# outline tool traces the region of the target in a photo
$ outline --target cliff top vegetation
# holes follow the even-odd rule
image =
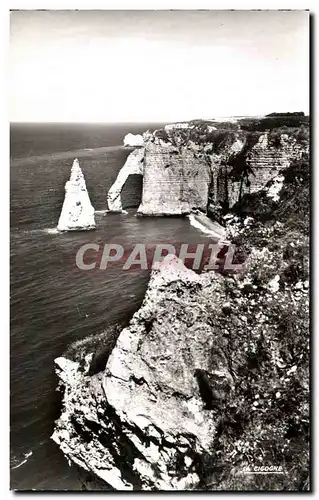
[[[177,147],[186,146],[193,143],[199,146],[204,146],[211,145],[212,151],[217,154],[230,145],[237,139],[249,142],[250,146],[257,142],[259,137],[265,132],[269,132],[269,139],[274,146],[279,146],[280,142],[280,135],[285,134],[293,137],[301,144],[306,144],[309,140],[309,117],[299,113],[291,113],[281,114],[274,113],[263,118],[244,118],[237,121],[221,122],[206,120],[193,120],[189,122],[189,128],[181,128],[159,129],[154,132],[154,137],[159,138],[165,142],[169,142]]]

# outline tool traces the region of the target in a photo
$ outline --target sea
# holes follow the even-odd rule
[[[126,325],[143,300],[151,269],[141,270],[138,265],[124,271],[122,266],[109,264],[106,269],[82,270],[77,267],[75,259],[77,251],[85,242],[102,244],[115,243],[123,245],[127,254],[138,243],[145,243],[151,250],[158,242],[178,246],[184,243],[194,246],[198,243],[208,243],[209,236],[192,226],[187,217],[137,217],[136,212],[142,196],[142,177],[137,175],[130,176],[122,192],[124,213],[106,213],[108,191],[132,149],[123,147],[123,137],[130,132],[134,134],[158,128],[163,124],[48,124],[20,124],[10,125],[10,394],[10,450],[11,488],[17,490],[80,490],[82,486],[77,470],[69,465],[59,448],[50,438],[61,409],[61,396],[57,389],[57,380],[54,370],[54,359],[62,355],[80,340],[98,335],[106,330],[111,332],[114,325]],[[69,177],[73,159],[78,158],[85,178],[91,201],[96,211],[97,230],[86,232],[55,233],[64,197],[64,186]]]

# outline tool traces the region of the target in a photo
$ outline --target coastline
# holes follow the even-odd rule
[[[32,162],[36,162],[40,159],[49,159],[48,163],[55,163],[49,160],[55,160],[69,158],[76,156],[89,158],[86,162],[90,167],[92,163],[92,179],[94,174],[96,180],[95,183],[92,182],[92,192],[94,192],[94,186],[93,184],[98,185],[101,192],[100,186],[102,185],[102,179],[104,184],[106,184],[106,180],[109,179],[111,183],[113,180],[111,176],[108,179],[107,176],[111,170],[112,164],[112,155],[108,155],[108,157],[106,157],[107,152],[121,151],[122,152],[118,155],[122,157],[121,160],[123,163],[123,158],[125,155],[123,151],[129,151],[137,148],[130,148],[123,146],[111,146],[107,147],[103,147],[91,149],[85,148],[79,150],[60,152],[53,154],[39,155],[31,157],[27,159],[20,159],[16,158],[16,160],[12,159],[12,164],[18,164],[22,166],[28,161]],[[188,294],[189,280],[187,273],[185,283],[183,278],[183,282],[181,286],[178,290],[178,295],[172,299],[170,290],[168,290],[168,293],[164,292],[165,293],[164,300],[167,300],[167,313],[170,311],[170,318],[169,325],[166,330],[166,333],[172,331],[172,326],[175,321],[177,326],[180,326],[180,323],[186,321],[187,323],[187,328],[191,323],[191,330],[193,320],[197,313],[196,311],[200,309],[202,312],[206,307],[202,306],[206,303],[206,294],[204,298],[199,297],[199,300],[196,300],[196,304],[192,304],[192,307],[187,308],[185,312],[185,316],[180,312],[183,308],[185,306],[184,299],[188,300]],[[206,241],[210,239],[224,240],[226,235],[225,234],[222,227],[214,221],[210,219],[201,211],[196,209],[196,204],[190,203],[195,208],[189,211],[187,215],[188,220],[185,225],[193,226],[193,233],[202,233],[202,239],[207,239]],[[267,169],[267,162],[271,162],[273,157],[268,158],[265,154],[265,148],[261,147],[259,143],[253,147],[255,147],[254,151],[256,159],[256,163],[262,161],[262,165],[266,166]],[[190,183],[191,189],[185,190],[181,189],[182,194],[184,195],[184,199],[189,199],[187,198],[190,194],[192,196],[195,202],[197,202],[197,198],[193,197],[194,191],[202,189],[202,184],[196,180]],[[195,474],[191,467],[188,468],[188,472],[184,479],[188,478],[186,483],[181,483],[177,485],[177,489],[182,489],[189,484],[188,479],[190,479],[192,484],[196,485],[199,479],[191,474]],[[217,176],[219,173],[223,174],[223,170],[217,162],[219,159],[215,153],[215,156],[211,156],[214,169],[212,169],[213,175]],[[190,169],[187,173],[186,181],[183,176],[174,175],[173,180],[175,183],[180,182],[184,183],[181,187],[189,187],[185,185],[187,181],[192,180],[191,172]],[[159,176],[160,182],[155,185],[152,184],[149,188],[149,194],[153,193],[152,189],[156,190],[156,192],[161,191],[165,185],[165,179],[164,175],[163,178]],[[152,166],[155,161],[162,161],[161,155],[155,155],[148,158],[148,162],[146,166],[149,170],[148,171],[149,174],[152,174]],[[201,413],[201,405],[202,403],[197,393],[197,387],[191,387],[191,392],[193,395],[193,388],[194,390],[195,398],[197,402],[196,404],[199,409],[199,416]],[[179,165],[178,161],[175,161],[177,158],[173,156],[170,160],[171,160],[170,164],[175,173],[179,174]],[[208,317],[207,324],[207,329],[211,329],[212,324],[210,323],[215,321],[214,318],[218,317],[220,311],[216,310],[213,315]],[[133,375],[133,380],[137,386],[136,390],[138,394],[142,390],[138,387],[140,386],[139,381],[139,372],[140,371],[136,370],[137,375]],[[209,295],[209,301],[207,305],[207,316],[210,315],[212,304],[212,296],[214,296],[213,289]],[[58,186],[59,179],[59,175],[61,175],[62,169],[57,168],[57,171],[52,170],[55,182],[56,182]],[[99,159],[100,164],[99,169],[95,168],[94,160],[89,159],[99,154],[101,155]],[[86,431],[86,426],[87,424],[85,420],[86,416],[84,415],[79,416],[76,409],[75,414],[79,417],[81,421],[81,425],[83,424],[84,431]],[[175,217],[179,219],[181,218],[181,214],[175,214],[172,216],[164,212],[166,209],[160,214],[162,218],[168,217],[167,218]],[[185,368],[184,373],[190,372],[190,378],[193,377],[193,372],[192,368],[188,364],[188,360],[185,364]],[[164,161],[163,164],[159,163],[160,172],[168,172],[167,167],[168,163]],[[166,484],[168,486],[167,478],[163,476],[163,483],[157,485],[159,490],[164,489]],[[191,442],[189,448],[189,453],[184,458],[188,464],[191,457],[192,451]],[[93,385],[93,389],[95,390],[95,384],[96,378],[86,378],[85,374],[85,384],[92,381]],[[213,194],[212,188],[213,184],[205,183],[204,189],[209,189],[211,194]],[[180,308],[175,315],[174,302],[180,302]],[[179,342],[176,338],[176,342],[172,341],[172,349],[178,348]],[[194,291],[191,295],[191,301],[196,297],[195,292],[197,289],[197,283],[194,287]],[[172,400],[174,403],[174,409],[175,407],[175,402],[174,398],[177,397],[180,391],[177,386],[176,392],[177,396],[172,395]],[[228,300],[228,296],[225,296],[225,310],[228,311],[229,309],[228,303],[226,299]],[[151,325],[145,324],[146,331],[148,332],[152,330],[152,322]],[[97,210],[96,213],[102,215],[109,213],[104,210]],[[122,438],[120,433],[117,437],[114,442],[114,446],[116,446],[116,440],[120,442]],[[224,311],[220,319],[223,328],[225,319],[224,316]],[[278,157],[281,152],[282,148],[281,146],[276,152],[273,149],[274,154],[278,155]],[[227,145],[223,154],[227,158],[227,153],[230,145]],[[187,344],[187,348],[194,349],[191,340]],[[254,194],[258,206],[259,208],[259,195]],[[89,313],[83,317],[83,322],[92,315]],[[146,221],[146,225],[152,226],[154,223],[154,221]],[[186,164],[189,169],[191,168],[192,164],[187,160]],[[246,317],[246,312],[243,308],[242,313],[242,318]],[[216,190],[217,195],[224,196],[224,193]],[[83,313],[82,308],[84,307],[80,307],[80,311],[76,309],[79,315]],[[154,324],[156,329],[159,322],[156,318]],[[65,167],[65,172],[68,168],[68,162],[65,162],[64,169]],[[196,439],[200,437],[200,433],[195,432]],[[174,447],[174,443],[170,443],[169,448],[171,449]],[[143,468],[143,464],[139,463],[140,470],[141,472]],[[125,430],[125,419],[121,418],[122,424],[124,421],[124,432]],[[21,169],[16,169],[15,172],[21,172],[25,169]],[[204,367],[199,369],[202,370],[206,369],[205,365],[206,361],[204,359]],[[97,416],[99,416],[99,407],[96,407]],[[116,489],[121,489],[121,485],[116,484]],[[79,391],[78,395],[80,400],[83,396]],[[136,224],[144,227],[143,231],[145,231],[145,227],[144,223],[142,224]],[[101,408],[104,404],[104,397],[101,401]],[[70,383],[73,388],[73,382],[71,376]],[[104,301],[102,299],[102,308],[105,307]],[[126,353],[125,354],[125,364],[128,358]],[[227,220],[218,216],[218,220]],[[207,289],[213,285],[207,283]],[[109,477],[107,481],[106,479],[106,484],[111,482]],[[181,338],[185,337],[184,336],[184,332],[181,332]],[[237,214],[238,207],[236,205],[235,211]],[[226,234],[232,240],[232,235]],[[221,292],[221,297],[224,297],[224,292]],[[90,390],[87,394],[90,400]],[[97,460],[97,469],[99,469],[99,463]],[[99,362],[99,367],[103,369],[102,365]],[[57,160],[57,167],[61,166]],[[285,152],[288,158],[289,151]],[[199,320],[202,325],[202,316]],[[92,451],[95,457],[95,450],[93,449]],[[274,276],[273,281],[276,281],[276,276]],[[235,301],[234,308],[238,307],[237,306]],[[115,406],[119,406],[117,400]],[[108,444],[104,444],[105,447],[108,448]],[[29,168],[24,171],[28,173]],[[106,196],[104,191],[102,197]],[[232,282],[230,279],[229,283],[231,286]],[[185,159],[183,155],[182,156],[185,164]],[[206,285],[203,281],[203,284],[206,289]],[[147,395],[147,389],[145,388],[143,389],[146,390],[146,397]],[[84,407],[86,402],[83,399]],[[171,201],[175,203],[175,198]],[[195,236],[195,238],[199,239],[199,236]],[[181,444],[177,441],[176,441],[179,446]],[[245,196],[251,196],[249,193]],[[116,217],[111,219],[115,221]],[[177,379],[176,378],[176,383],[179,383]],[[115,173],[111,174],[115,177]],[[49,190],[53,192],[53,188]],[[52,210],[48,210],[48,212],[52,212]],[[164,224],[161,223],[163,229]],[[189,281],[193,281],[192,277]],[[62,354],[63,358],[66,354]],[[65,359],[69,359],[67,355]],[[216,376],[220,376],[217,372]],[[213,418],[212,422],[215,426]],[[172,306],[172,311],[169,310]],[[194,310],[191,313],[190,309]],[[218,336],[218,341],[221,340]],[[131,239],[131,232],[129,236]],[[61,357],[61,354],[61,350],[59,353]],[[148,404],[146,409],[148,411]],[[135,333],[133,330],[133,336]],[[128,353],[130,349],[128,349],[127,352]],[[147,414],[147,411],[143,413]],[[80,446],[82,443],[80,440]],[[118,478],[118,475],[114,476]],[[197,366],[194,368],[198,369]],[[155,310],[154,314],[157,312]],[[158,318],[161,320],[163,318]],[[122,349],[125,351],[127,349]],[[152,356],[154,354],[152,351]],[[169,437],[171,435],[168,433]],[[167,445],[165,440],[165,445]],[[99,443],[97,443],[99,448]],[[186,443],[181,443],[184,445]],[[178,477],[179,472],[177,472]],[[102,155],[105,154],[105,157]],[[207,160],[207,157],[204,158]],[[85,163],[85,160],[82,161]],[[212,200],[215,202],[215,199]],[[251,201],[248,202],[251,204]],[[215,335],[215,332],[212,333]],[[104,375],[107,376],[107,373]],[[140,385],[143,386],[143,383]],[[107,450],[104,451],[107,453]],[[122,471],[119,472],[122,474]],[[160,207],[160,209],[164,207]],[[161,282],[161,278],[159,281]],[[203,285],[199,285],[200,287]],[[103,348],[103,344],[101,348]],[[160,360],[162,359],[160,356]]]
[[[239,248],[239,257],[244,257],[244,270],[235,275],[210,272],[200,274],[181,266],[181,261],[169,254],[158,267],[153,269],[142,305],[119,335],[114,348],[108,354],[105,369],[92,372],[93,351],[75,362],[63,356],[54,360],[63,395],[63,408],[51,437],[69,460],[97,476],[116,490],[237,490],[256,489],[253,477],[242,477],[241,472],[247,465],[237,446],[238,437],[231,424],[231,418],[236,420],[240,408],[240,422],[251,422],[241,426],[239,440],[245,441],[251,455],[251,468],[260,459],[255,446],[262,428],[269,445],[263,445],[267,454],[272,452],[275,438],[285,452],[278,452],[278,461],[283,459],[301,445],[304,451],[297,478],[293,467],[271,482],[270,491],[283,488],[298,489],[307,466],[307,447],[302,433],[301,442],[285,442],[291,414],[275,404],[286,393],[288,401],[295,397],[302,409],[294,408],[295,418],[306,418],[307,404],[306,367],[307,354],[305,346],[303,366],[295,355],[287,364],[287,376],[295,373],[299,362],[304,389],[295,395],[295,380],[291,386],[289,377],[283,381],[282,365],[277,363],[277,352],[288,359],[290,337],[299,346],[307,332],[306,306],[308,283],[307,269],[301,269],[302,279],[297,282],[286,275],[286,263],[282,256],[290,229],[290,220],[278,221],[277,211],[281,201],[289,207],[296,190],[290,185],[291,169],[297,180],[299,169],[305,171],[307,147],[303,147],[292,137],[281,135],[279,147],[272,146],[268,133],[258,135],[244,152],[253,168],[249,178],[256,183],[251,190],[250,182],[242,194],[242,184],[233,173],[234,158],[238,160],[237,169],[242,168],[241,149],[232,156],[233,136],[230,144],[224,146],[223,162],[211,143],[210,158],[197,156],[198,170],[194,169],[194,156],[182,151],[167,156],[173,142],[152,136],[146,139],[146,160],[143,170],[143,190],[145,215],[187,215],[190,225],[206,235],[224,242],[227,238]],[[224,227],[205,215],[200,208],[207,197],[215,208],[220,201],[232,201],[226,212],[219,211],[219,218],[229,216]],[[284,317],[296,314],[300,321],[299,330],[278,338],[272,333],[282,327],[278,306]],[[253,217],[246,217],[245,204],[259,206],[273,214],[266,230],[255,209]],[[273,169],[274,158],[284,181],[276,198],[270,196],[279,173]],[[277,246],[263,244],[266,233],[276,241]],[[219,450],[227,466],[220,466],[220,459],[211,450]],[[277,437],[278,415],[285,424]],[[300,229],[301,244],[307,246],[306,234]],[[234,454],[239,454],[239,461],[231,466]],[[256,377],[252,387],[248,374]],[[229,171],[225,173],[224,164],[227,159]],[[258,366],[258,375],[254,370],[255,362]],[[266,421],[265,415],[271,415],[271,419]],[[226,186],[225,191],[216,188]]]

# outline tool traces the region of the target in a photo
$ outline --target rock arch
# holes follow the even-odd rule
[[[121,169],[114,183],[108,192],[107,201],[109,210],[113,212],[122,212],[122,206],[121,193],[124,185],[129,175],[136,174],[143,175],[144,148],[138,148],[133,151],[128,157],[124,165]]]

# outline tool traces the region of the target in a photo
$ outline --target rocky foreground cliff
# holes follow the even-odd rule
[[[198,274],[187,268],[174,256],[168,256],[152,273],[144,302],[127,327],[118,333],[115,347],[109,333],[101,336],[98,349],[89,345],[86,350],[55,360],[62,393],[62,414],[56,422],[53,438],[70,461],[104,482],[105,489],[126,490],[264,490],[273,491],[282,490],[301,491],[309,489],[309,241],[309,161],[306,151],[307,145],[301,153],[296,146],[293,160],[280,165],[280,179],[277,173],[258,190],[242,193],[224,213],[219,208],[219,217],[223,219],[228,239],[236,244],[235,262],[242,263],[241,271],[236,274],[209,272]],[[101,370],[101,347],[104,343],[104,369]],[[259,137],[255,147],[262,147]],[[171,206],[174,200],[169,199],[166,206]],[[196,192],[199,202],[205,200]]]

